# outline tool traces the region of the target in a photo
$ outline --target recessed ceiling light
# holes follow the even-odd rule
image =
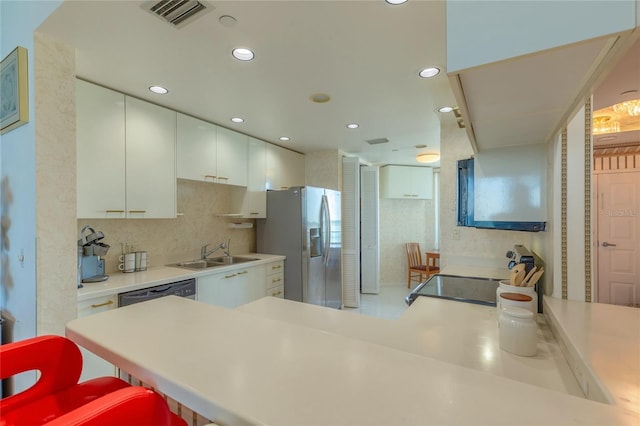
[[[348,123],[346,127],[350,129],[355,129],[359,127],[359,124],[355,123],[350,123],[349,125]]]
[[[320,93],[315,93],[317,94],[313,94],[310,96],[310,100],[315,103],[324,103],[329,102],[331,98],[328,94]]]
[[[440,73],[440,69],[436,67],[431,67],[423,69],[419,72],[419,76],[423,78],[430,78],[435,76],[439,74]]]
[[[388,3],[392,5],[397,5],[402,4],[408,1],[409,0],[384,0]]]
[[[440,108],[439,107],[438,111],[443,113],[447,113],[453,111],[453,107],[448,106],[445,106]]]
[[[168,93],[168,89],[165,88],[160,86],[154,85],[153,85],[148,88],[151,92],[158,94],[164,94]]]
[[[235,123],[240,123],[244,122],[244,119],[243,119],[239,117],[234,117],[230,119],[232,120],[231,121]]]
[[[281,141],[290,141],[290,138],[285,136],[283,136],[278,139]]]
[[[248,61],[253,60],[255,56],[253,52],[250,50],[246,48],[237,48],[233,49],[232,54],[236,59],[243,61]]]

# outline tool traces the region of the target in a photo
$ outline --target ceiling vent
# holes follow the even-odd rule
[[[371,145],[374,145],[387,143],[390,141],[386,138],[377,138],[379,139],[366,140],[367,143]]]
[[[188,23],[214,9],[213,6],[209,5],[202,1],[192,0],[162,0],[157,2],[153,1],[144,3],[142,7],[164,21],[176,28],[180,28]]]

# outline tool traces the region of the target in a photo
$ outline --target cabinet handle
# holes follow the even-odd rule
[[[277,279],[272,279],[272,283],[276,283],[281,281],[283,279],[279,278]]]
[[[270,295],[275,296],[276,296],[282,293],[281,291],[277,291],[279,292],[275,292]]]
[[[114,303],[112,300],[110,300],[108,301],[103,303],[97,304],[92,304],[91,307],[93,308],[97,308],[110,305]]]
[[[224,277],[226,278],[231,278],[236,276],[238,274],[231,274],[233,275],[228,275]]]
[[[221,176],[217,178],[220,180],[226,180],[230,179],[227,177],[223,177]]]
[[[146,213],[146,210],[129,210],[129,213],[139,214]]]
[[[238,272],[237,275],[247,274],[249,272],[245,270],[246,271]]]
[[[250,215],[257,215],[261,213],[258,212],[250,212]]]
[[[124,210],[106,210],[106,213],[123,213],[126,211]]]
[[[205,180],[206,179],[209,178],[214,179],[217,177],[213,175],[204,175]]]
[[[283,265],[279,265],[275,266],[272,266],[272,270],[280,269],[282,266]]]

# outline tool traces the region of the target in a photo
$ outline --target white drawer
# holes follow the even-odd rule
[[[116,295],[112,295],[110,296],[105,296],[87,300],[78,303],[77,314],[78,318],[87,316],[106,311],[112,309],[116,308]]]
[[[280,298],[284,298],[284,285],[280,285],[282,286],[275,287],[267,290],[267,296],[277,297]]]
[[[270,263],[266,265],[266,274],[267,276],[272,274],[283,273],[284,269],[284,262],[283,260],[275,262],[271,263]]]
[[[280,286],[284,286],[284,272],[280,272],[275,274],[269,275],[267,275],[266,280],[266,286],[267,290],[276,287]]]

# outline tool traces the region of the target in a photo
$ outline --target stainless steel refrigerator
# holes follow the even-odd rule
[[[286,256],[284,298],[340,309],[342,305],[341,240],[341,195],[339,191],[314,187],[307,186],[267,192],[267,218],[256,220],[257,251],[261,253],[276,254]]]

